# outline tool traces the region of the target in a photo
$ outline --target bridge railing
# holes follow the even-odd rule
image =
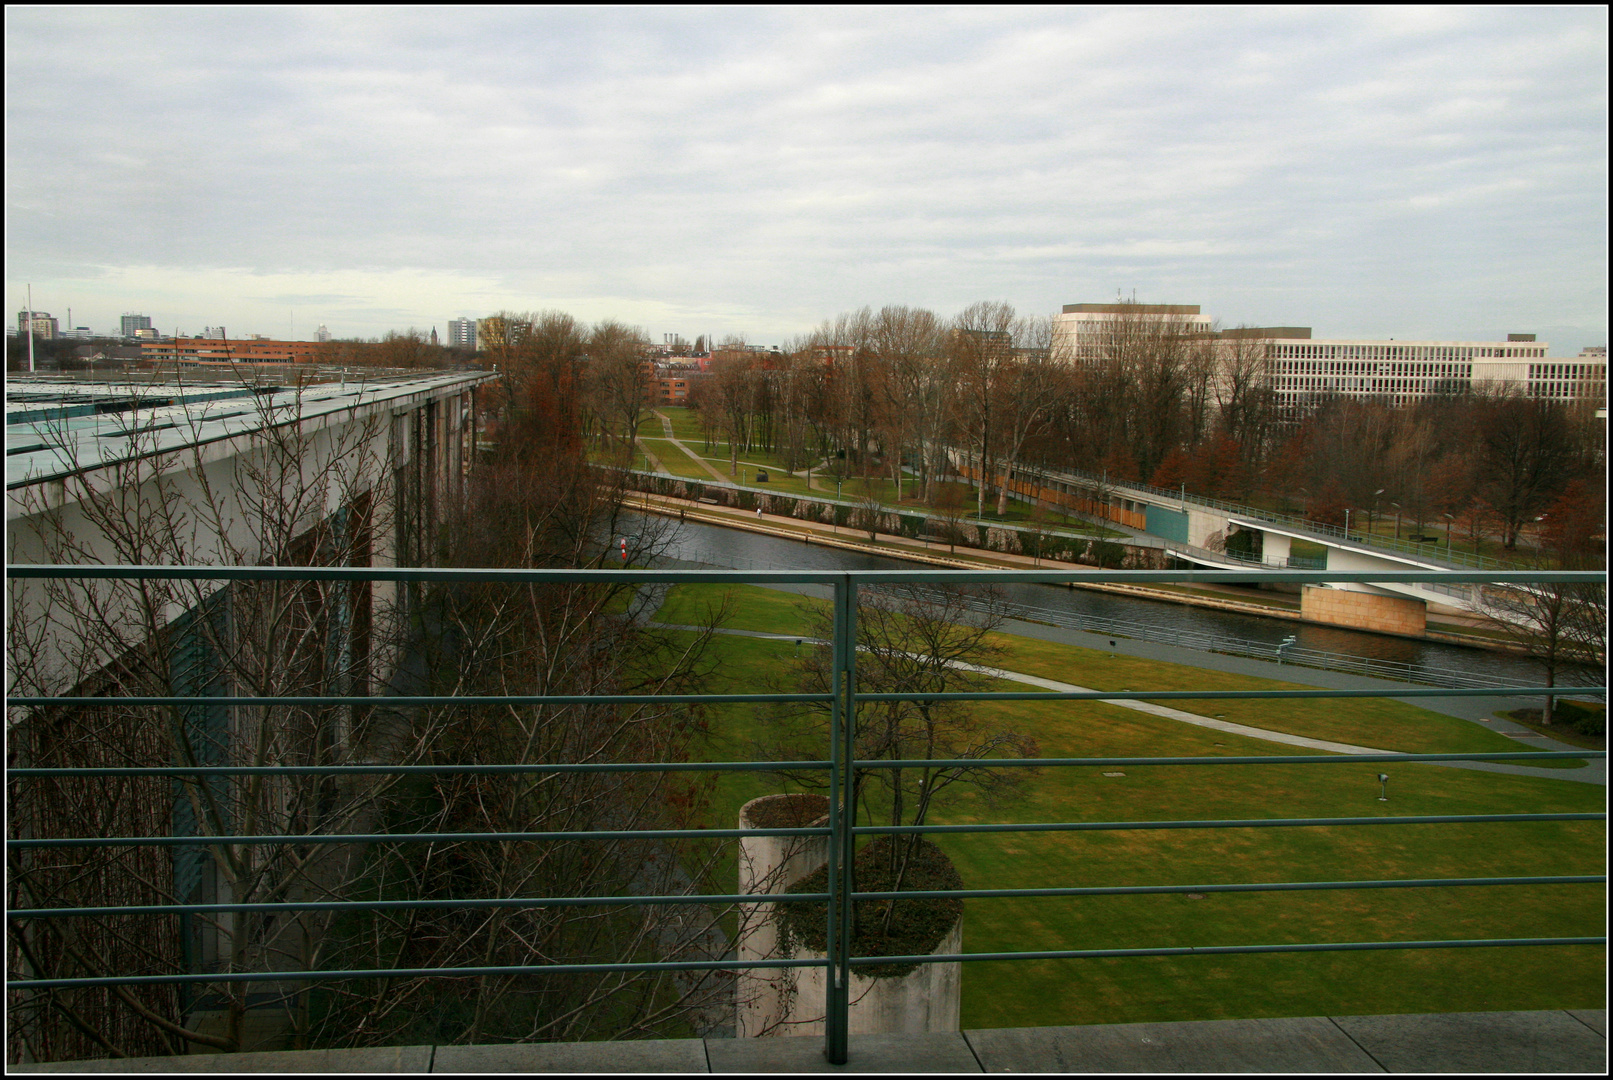
[[[1040,470],[1016,467],[1014,471],[1022,471],[1046,478],[1074,480],[1090,487],[1114,492],[1131,490],[1151,496],[1163,505],[1192,505],[1216,510],[1226,514],[1269,522],[1323,539],[1335,539],[1354,544],[1407,554],[1423,561],[1463,567],[1507,569],[1515,564],[1491,557],[1451,549],[1447,543],[1442,551],[1440,542],[1416,542],[1395,537],[1385,537],[1316,521],[1302,516],[1184,492],[1180,489],[1163,489],[1138,481],[1123,481],[1077,469]]]
[[[826,827],[563,831],[558,833],[442,832],[355,834],[314,831],[294,835],[57,835],[13,828],[6,842],[14,871],[42,853],[63,849],[252,847],[292,842],[300,846],[653,838],[828,837],[827,890],[768,899],[826,904],[827,956],[737,962],[730,958],[592,964],[561,957],[531,964],[424,968],[384,965],[363,969],[129,971],[113,975],[45,977],[27,971],[7,983],[12,1002],[66,988],[331,982],[434,976],[459,977],[811,967],[826,968],[825,1055],[832,1064],[848,1060],[851,972],[872,965],[1345,951],[1606,945],[1603,926],[1590,926],[1582,936],[1541,936],[1522,926],[1514,937],[1474,939],[1332,941],[1066,949],[1027,948],[1019,951],[889,956],[852,953],[851,908],[858,901],[932,897],[953,899],[1533,885],[1606,884],[1602,874],[1129,886],[1052,883],[1039,888],[855,891],[849,873],[858,839],[883,835],[1357,827],[1386,827],[1557,821],[1606,821],[1603,813],[1509,813],[1216,820],[1101,820],[888,826],[857,824],[854,776],[868,770],[963,767],[1022,768],[1297,765],[1606,758],[1599,751],[1267,756],[1193,756],[873,760],[857,757],[856,722],[860,703],[897,701],[1057,701],[1328,698],[1488,695],[1539,696],[1553,691],[1546,687],[1373,692],[1328,690],[883,693],[862,691],[857,684],[859,591],[871,587],[919,584],[935,586],[1021,582],[1250,581],[1249,571],[790,571],[383,569],[368,568],[79,566],[7,566],[12,582],[42,579],[218,580],[553,583],[590,582],[820,584],[832,589],[831,679],[827,693],[359,697],[330,695],[296,699],[297,703],[397,708],[497,704],[770,703],[811,700],[830,708],[824,757],[811,761],[549,762],[504,766],[471,761],[442,765],[369,763],[281,766],[138,764],[112,768],[7,768],[9,788],[68,777],[340,776],[585,771],[776,771],[784,767],[825,771],[829,780],[829,813]],[[424,906],[521,909],[583,904],[640,905],[738,902],[752,897],[688,892],[675,895],[590,897],[473,897],[415,901],[341,900],[147,905],[140,908],[44,906],[7,911],[14,935],[51,920],[102,919],[131,911],[179,915]],[[286,699],[184,695],[122,696],[101,696],[13,696],[7,701],[14,721],[25,723],[40,710],[93,709],[116,704],[165,707],[271,705]],[[1406,580],[1423,574],[1349,574],[1277,571],[1257,573],[1259,581]],[[1606,582],[1600,573],[1536,572],[1488,577],[1514,581]]]

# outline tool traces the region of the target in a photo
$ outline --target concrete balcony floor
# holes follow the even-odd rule
[[[11,1072],[244,1073],[802,1073],[806,1072],[895,1073],[1045,1072],[1052,1073],[1607,1073],[1606,1010],[1585,1010],[1295,1018],[974,1030],[944,1034],[851,1036],[848,1064],[833,1067],[824,1060],[820,1038],[718,1039],[411,1047],[271,1052],[13,1065]]]

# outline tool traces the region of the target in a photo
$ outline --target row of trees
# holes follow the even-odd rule
[[[994,477],[1006,461],[1041,469],[1071,469],[1208,496],[1298,509],[1333,525],[1393,513],[1419,535],[1430,522],[1516,546],[1523,532],[1576,480],[1594,484],[1606,460],[1599,428],[1589,405],[1525,397],[1513,390],[1451,387],[1451,392],[1399,407],[1378,399],[1318,397],[1286,415],[1267,383],[1262,341],[1235,331],[1214,339],[1174,318],[1120,315],[1093,341],[1055,341],[1051,320],[1020,316],[1007,304],[978,303],[949,320],[923,309],[896,306],[842,314],[775,354],[757,355],[732,338],[716,350],[710,371],[690,396],[712,443],[726,441],[733,457],[752,450],[776,452],[791,471],[826,460],[862,475],[887,474],[902,492],[904,463],[917,477],[917,496],[933,502],[948,447],[963,451]],[[984,512],[989,483],[976,492],[977,510]],[[1008,491],[996,488],[997,511],[1005,511]]]

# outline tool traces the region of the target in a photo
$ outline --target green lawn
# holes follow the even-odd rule
[[[663,406],[658,410],[671,421],[676,437],[686,442],[697,441],[703,445],[703,437],[698,411],[681,406]]]
[[[1604,949],[1574,946],[979,963],[965,965],[963,1024],[978,1027],[1369,1013],[1604,1007]],[[1598,821],[1517,824],[1124,831],[949,836],[940,841],[971,888],[1106,884],[1194,884],[1604,873],[1605,828]],[[1605,889],[1584,885],[1186,895],[967,901],[964,937],[966,951],[1591,935],[1603,925]],[[1605,792],[1600,786],[1425,765],[1322,765],[1041,769],[1025,791],[994,807],[967,791],[936,808],[934,823],[1424,815],[1602,810]],[[1289,749],[1099,703],[1003,702],[991,710],[1003,725],[1036,738],[1042,756],[1274,755]],[[1391,701],[1205,703],[1237,721],[1407,748],[1467,749],[1485,730]],[[1218,673],[1125,661],[1013,638],[1007,665],[1099,686],[1222,685]],[[719,638],[724,683],[731,690],[790,689],[794,642]],[[710,743],[699,752],[721,760],[753,759],[765,723],[755,706],[714,709]],[[729,624],[790,634],[802,631],[796,596],[736,588]],[[713,826],[731,825],[743,801],[791,786],[766,774],[722,774],[712,809]],[[659,618],[682,622],[723,590],[704,586],[675,590]],[[1378,802],[1380,769],[1390,774],[1389,802]],[[732,888],[731,858],[711,885]]]
[[[669,439],[641,437],[638,442],[656,456],[667,471],[676,476],[697,478],[707,482],[713,478],[693,459]]]
[[[1468,721],[1388,699],[1367,698],[1342,701],[1335,699],[1179,699],[1163,702],[1170,707],[1267,730],[1406,753],[1512,752],[1535,749]],[[1086,686],[1099,690],[1253,690],[1308,689],[1300,685],[1134,658],[1011,635],[997,635],[1007,654],[1000,667]],[[805,633],[803,607],[824,604],[793,594],[751,586],[683,585],[670,592],[659,619],[693,624],[704,611],[715,610],[726,595],[733,609],[724,625],[734,628],[785,634]],[[1583,767],[1578,762],[1566,762],[1567,767]]]

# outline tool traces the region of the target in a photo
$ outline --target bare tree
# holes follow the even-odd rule
[[[1522,586],[1483,586],[1480,608],[1490,625],[1522,648],[1541,666],[1547,687],[1556,687],[1563,672],[1588,664],[1606,665],[1606,587],[1573,583],[1539,583]],[[1553,720],[1555,695],[1545,696],[1541,722],[1549,726]]]
[[[1511,392],[1487,396],[1479,411],[1479,480],[1482,493],[1503,524],[1503,545],[1510,551],[1516,548],[1522,527],[1535,518],[1553,499],[1573,473],[1576,455],[1565,408],[1547,399],[1529,399]]]
[[[201,695],[201,702],[174,708],[108,706],[12,716],[10,763],[37,766],[275,766],[360,764],[564,764],[685,761],[703,726],[698,711],[657,706],[388,709],[291,705],[211,707],[206,697],[224,692],[274,698],[326,695],[676,692],[697,688],[709,668],[704,635],[646,627],[659,594],[618,587],[447,586],[411,591],[341,582],[204,583],[119,580],[12,588],[8,669],[16,695]],[[623,829],[699,822],[712,789],[661,773],[564,773],[535,769],[512,776],[451,774],[420,781],[299,775],[15,781],[9,790],[11,836],[276,835],[274,843],[12,851],[8,884],[12,909],[57,906],[603,896],[699,892],[712,847],[646,841],[307,843],[316,833]],[[221,464],[199,438],[166,452],[145,415],[130,415],[131,455],[67,480],[72,498],[38,506],[10,536],[12,561],[64,563],[354,565],[418,554],[460,565],[601,566],[625,534],[635,560],[652,556],[656,535],[625,527],[620,490],[586,464],[576,433],[554,430],[555,411],[530,408],[531,395],[570,375],[569,348],[529,353],[500,435],[499,455],[459,509],[447,496],[423,506],[409,469],[393,471],[395,439],[413,440],[384,410],[320,429],[295,397],[259,398],[263,424],[250,449]],[[12,922],[10,970],[42,977],[533,963],[533,957],[610,962],[726,956],[725,912],[702,907],[525,906],[353,914],[301,909]],[[304,1046],[380,1043],[423,1030],[442,1040],[560,1038],[705,1028],[732,1011],[732,987],[718,975],[620,973],[274,985],[286,1025]],[[193,993],[162,985],[12,995],[11,1054],[39,1059],[180,1053],[189,1044],[239,1050],[252,983],[199,983]]]
[[[614,444],[617,460],[630,460],[640,421],[649,407],[648,394],[653,366],[644,355],[644,335],[640,329],[605,319],[592,328],[587,341],[586,389],[590,416],[584,420],[585,427],[597,422],[602,437]]]
[[[859,596],[857,619],[857,682],[860,690],[885,693],[945,693],[984,689],[991,680],[986,668],[1000,653],[993,636],[1005,618],[1002,598],[991,591],[897,587]],[[855,715],[858,760],[979,759],[1008,756],[1035,757],[1040,753],[1034,739],[1003,728],[980,703],[921,700],[861,702]],[[998,769],[966,764],[855,770],[852,803],[872,820],[882,819],[893,825],[924,825],[941,794],[954,786],[969,786],[992,799],[1018,788],[1034,770],[1026,768]],[[774,732],[765,750],[791,761],[823,743],[830,718],[826,708],[776,713],[768,721]],[[801,658],[796,678],[802,692],[823,693],[832,681],[827,647],[819,647]],[[898,842],[888,847],[896,891],[918,845]],[[815,637],[832,637],[831,617],[819,607],[809,613]],[[792,777],[806,786],[821,786],[827,779],[816,771]],[[893,905],[886,910],[879,932],[888,932]]]
[[[384,752],[409,762],[425,745],[395,743],[384,713],[347,708],[292,705],[213,707],[204,698],[226,692],[269,698],[367,693],[373,676],[396,658],[402,621],[395,592],[346,582],[64,581],[13,583],[8,658],[13,693],[47,696],[201,695],[201,704],[167,708],[121,706],[36,710],[12,726],[12,762],[37,766],[244,766],[344,764]],[[76,459],[79,443],[64,429],[54,438],[69,466],[64,485],[23,486],[9,539],[13,561],[137,565],[368,565],[375,547],[389,548],[398,526],[385,414],[351,406],[319,423],[305,414],[300,394],[258,395],[251,447],[220,460],[200,434],[207,413],[185,413],[178,424],[192,428],[176,448],[142,408],[124,415],[128,452],[106,460]],[[353,852],[345,846],[297,843],[307,833],[363,831],[379,786],[299,775],[22,781],[10,790],[12,835],[280,835],[284,842],[10,853],[13,907],[128,903],[193,904],[204,899],[244,903],[329,899],[351,878]],[[39,976],[267,970],[306,958],[331,918],[313,910],[273,915],[248,911],[217,914],[128,916],[110,920],[48,920],[12,929],[13,962]],[[247,983],[207,986],[202,997],[163,986],[56,992],[12,998],[12,1050],[46,1057],[181,1052],[189,1042],[228,1050],[240,1047]]]
[[[1006,370],[1012,366],[1014,342],[1020,322],[1012,306],[1005,303],[979,302],[967,308],[956,317],[952,330],[952,365],[956,387],[957,424],[977,474],[977,516],[984,518],[985,493],[994,476],[1002,437],[1002,400],[1007,388]]]

